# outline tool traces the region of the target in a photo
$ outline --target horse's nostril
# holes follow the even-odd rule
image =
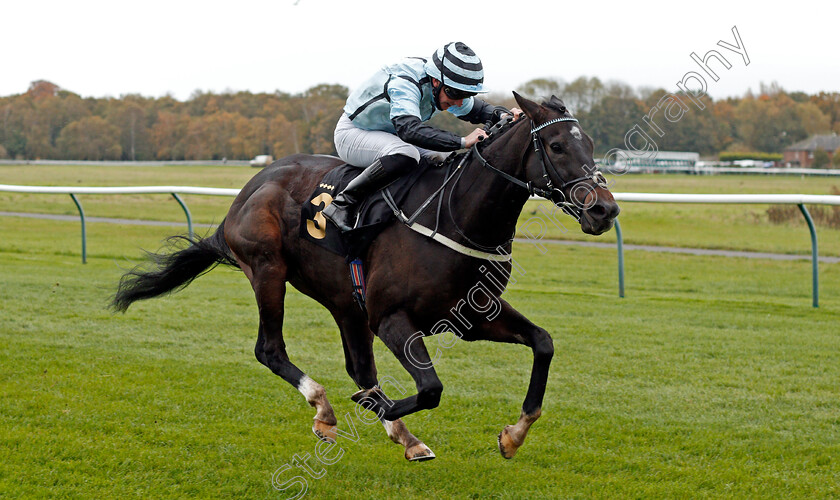
[[[598,202],[588,209],[587,212],[589,216],[595,219],[614,219],[620,211],[619,206],[615,203]]]
[[[607,211],[606,207],[601,203],[597,203],[591,207],[587,211],[588,215],[593,218],[599,219],[603,219],[606,215]]]

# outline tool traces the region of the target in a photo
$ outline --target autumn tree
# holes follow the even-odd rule
[[[840,92],[821,92],[809,98],[810,102],[816,105],[820,110],[829,120],[831,130],[836,133],[840,133]]]
[[[59,153],[64,159],[91,160],[117,160],[121,157],[122,149],[119,143],[120,130],[115,126],[107,122],[104,118],[97,116],[89,116],[73,122],[68,125],[62,130],[57,142]]]
[[[268,125],[268,139],[271,148],[271,152],[275,158],[280,158],[289,155],[299,153],[301,149],[296,125],[292,122],[283,114],[278,114],[269,120]]]
[[[26,141],[25,156],[30,159],[49,158],[53,157],[54,153],[54,145],[51,140],[51,126],[50,128],[51,115],[50,111],[56,108],[52,105],[57,100],[53,95],[43,96],[43,97],[28,99],[28,108],[23,118],[24,135],[26,136]]]
[[[105,112],[106,120],[120,129],[120,143],[123,153],[123,159],[132,161],[153,159],[155,155],[153,151],[150,130],[148,124],[150,120],[147,115],[147,100],[138,95],[127,95],[112,103]]]
[[[155,153],[155,159],[162,160],[181,160],[185,158],[186,140],[189,124],[189,118],[185,115],[162,110],[157,112],[157,118],[150,132],[152,147]]]
[[[588,78],[584,77],[580,77],[564,86],[562,100],[574,113],[585,112],[589,111],[607,95],[606,88],[604,84],[596,77]]]
[[[641,102],[632,98],[616,96],[606,96],[592,106],[590,110],[577,113],[577,117],[582,123],[584,128],[594,141],[596,152],[602,154],[613,148],[625,149],[625,135],[637,124],[643,124],[642,118],[647,111]]]
[[[718,152],[728,150],[732,145],[736,143],[735,112],[735,106],[738,101],[734,98],[727,99],[715,102],[711,110],[712,115],[718,131]]]
[[[24,119],[30,108],[24,98],[15,98],[7,101],[0,111],[2,115],[2,144],[12,158],[20,158],[25,157],[27,144],[24,123]]]
[[[565,85],[562,81],[554,78],[535,78],[521,85],[516,89],[518,93],[530,99],[542,100],[547,99],[554,95],[562,99]]]
[[[749,150],[764,152],[779,152],[787,145],[805,139],[808,135],[797,114],[796,103],[785,94],[779,94],[772,96],[762,93],[758,98],[748,96],[741,100],[735,110],[735,116],[737,131],[740,139]]]
[[[720,151],[730,132],[730,128],[726,122],[719,120],[715,113],[713,100],[707,95],[689,97],[683,93],[669,93],[661,88],[648,96],[644,104],[648,110],[646,116],[649,134],[656,142],[659,150],[684,151],[691,151],[706,155],[711,155]],[[705,109],[700,109],[692,100],[697,100]]]
[[[203,159],[208,159],[212,157],[213,153],[213,146],[208,127],[208,121],[198,117],[194,117],[188,121],[187,132],[184,141],[184,159],[188,160]]]
[[[229,151],[232,158],[248,158],[253,157],[259,154],[269,154],[268,139],[268,123],[266,119],[258,117],[249,119],[241,115],[235,115],[234,128],[234,135],[228,140]]]
[[[829,155],[825,150],[820,148],[815,151],[813,160],[812,164],[813,168],[826,168],[829,164]]]
[[[340,85],[318,85],[307,90],[299,101],[302,121],[301,126],[304,135],[302,145],[305,152],[314,153],[328,153],[335,154],[335,148],[333,142],[333,132],[348,95],[348,89]]]
[[[830,118],[822,112],[818,106],[812,102],[804,102],[796,104],[796,115],[807,135],[824,134],[831,131],[831,125]]]
[[[56,96],[61,87],[48,81],[44,80],[37,80],[32,82],[31,83],[26,94],[36,100]]]

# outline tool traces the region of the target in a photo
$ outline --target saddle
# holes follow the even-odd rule
[[[387,190],[389,197],[400,206],[412,188],[419,183],[439,186],[443,182],[446,169],[421,158],[418,168],[394,182],[386,188],[371,195],[359,205],[358,216],[354,229],[343,233],[320,213],[347,184],[362,172],[363,168],[345,164],[339,165],[327,173],[302,207],[301,214],[300,237],[313,243],[331,252],[345,257],[348,262],[362,256],[379,233],[396,220],[395,212],[386,201],[383,193]]]

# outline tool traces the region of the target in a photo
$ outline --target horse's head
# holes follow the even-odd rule
[[[591,138],[581,130],[580,125],[567,109],[562,101],[555,96],[541,105],[527,99],[514,92],[516,102],[531,122],[531,140],[525,160],[525,174],[528,180],[554,203],[579,220],[583,232],[595,235],[602,234],[610,229],[620,210],[601,173],[597,171],[593,155],[594,144]]]

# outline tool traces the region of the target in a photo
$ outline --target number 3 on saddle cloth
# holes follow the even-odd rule
[[[341,234],[338,228],[326,219],[321,212],[348,183],[362,172],[362,168],[343,164],[327,173],[302,207],[301,214],[300,237],[336,254],[344,256],[351,267],[351,275],[357,300],[364,310],[364,280],[361,262],[361,258],[377,235],[396,219],[394,214],[385,201],[380,190],[361,203],[358,217],[353,230]],[[421,160],[418,168],[394,182],[387,188],[398,205],[402,204],[411,188],[423,177],[423,184],[439,186],[443,182],[444,169],[434,168],[425,160]]]

